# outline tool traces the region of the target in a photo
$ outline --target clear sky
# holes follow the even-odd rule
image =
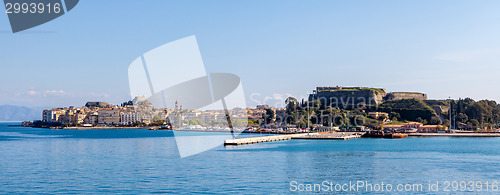
[[[98,0],[83,0],[72,10],[63,16],[45,24],[17,34],[11,33],[7,15],[0,13],[0,53],[1,57],[0,104],[55,107],[72,105],[81,106],[87,101],[108,101],[116,105],[130,99],[127,74],[128,67],[133,60],[153,48],[190,35],[196,35],[207,72],[231,72],[241,77],[249,107],[261,102],[273,105],[290,95],[301,97],[311,92],[317,86],[364,86],[385,88],[389,91],[416,91],[426,93],[430,99],[458,98],[489,99],[500,100],[500,65],[500,1],[419,0],[409,1],[341,1],[327,0],[301,1],[257,0],[237,1],[184,1],[152,0],[148,1]]]

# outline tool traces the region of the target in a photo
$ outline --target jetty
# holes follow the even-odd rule
[[[307,133],[302,133],[300,134],[295,134],[279,135],[269,136],[255,137],[247,138],[233,139],[229,139],[224,141],[224,145],[237,145],[252,144],[266,142],[283,141],[292,139],[293,137],[297,137],[307,135]]]
[[[409,136],[412,137],[500,137],[500,133],[410,133]]]
[[[317,139],[336,140],[346,140],[350,139],[359,138],[361,137],[363,133],[357,132],[329,132],[325,133],[318,133],[305,135],[301,136],[294,137],[291,139]]]
[[[303,133],[297,134],[279,135],[271,136],[253,137],[249,138],[231,139],[225,140],[224,143],[225,146],[230,145],[240,145],[260,143],[266,142],[283,141],[294,139],[318,139],[341,140],[345,140],[357,138],[360,138],[362,134],[358,132],[359,133],[353,132],[329,132],[325,133]]]

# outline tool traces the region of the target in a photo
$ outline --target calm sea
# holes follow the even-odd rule
[[[173,133],[166,131],[155,131],[131,129],[127,130],[54,130],[17,127],[7,127],[16,123],[0,123],[0,194],[9,193],[119,193],[128,194],[161,193],[201,193],[289,194],[295,191],[323,193],[337,192],[364,193],[387,192],[389,184],[392,192],[433,194],[440,193],[448,194],[466,191],[497,194],[500,177],[500,138],[417,138],[395,139],[357,139],[342,141],[320,140],[296,140],[229,147],[221,146],[200,154],[181,159],[178,154]]]

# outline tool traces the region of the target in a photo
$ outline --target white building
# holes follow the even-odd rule
[[[141,113],[135,112],[124,112],[119,115],[121,115],[120,124],[125,125],[130,125],[134,123],[139,121],[140,123],[142,120]]]
[[[43,116],[42,121],[45,122],[58,122],[60,116],[65,114],[65,110],[61,109],[52,109],[50,110],[44,110],[43,112]]]

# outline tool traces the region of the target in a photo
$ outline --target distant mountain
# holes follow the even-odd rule
[[[31,108],[22,106],[2,105],[4,106],[0,106],[0,121],[26,121],[41,120],[43,108]]]

